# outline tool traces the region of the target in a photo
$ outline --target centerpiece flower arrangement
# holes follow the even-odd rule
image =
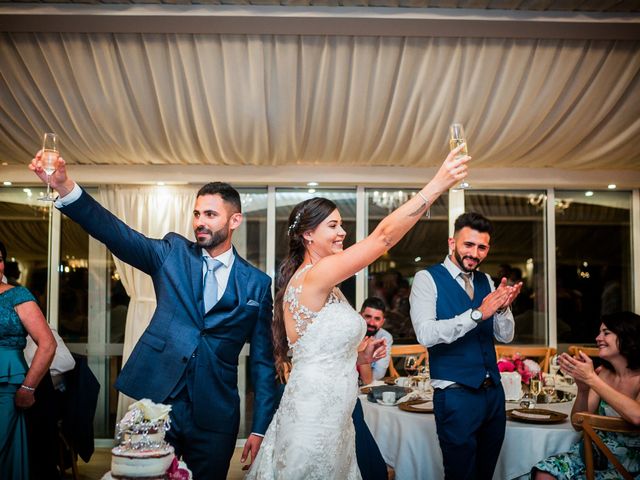
[[[541,369],[539,364],[533,360],[523,357],[521,354],[517,353],[510,357],[501,357],[497,362],[498,370],[501,372],[518,372],[520,375],[523,383],[529,385],[531,377],[537,377],[540,375]]]

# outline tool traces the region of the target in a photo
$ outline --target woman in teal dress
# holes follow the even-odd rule
[[[0,287],[0,480],[27,480],[29,476],[26,432],[22,410],[34,405],[34,393],[36,387],[47,371],[55,353],[56,342],[46,321],[34,298],[28,290],[19,286],[15,287],[2,283]],[[31,336],[38,347],[30,369],[26,364],[23,354],[27,333]],[[0,241],[0,279],[4,273],[4,262],[7,250]]]
[[[607,416],[620,416],[633,425],[640,425],[640,316],[630,312],[623,312],[603,317],[599,334],[596,338],[600,358],[604,360],[602,368],[594,370],[592,360],[581,351],[578,358],[573,358],[564,352],[559,358],[561,369],[575,378],[578,389],[578,393],[571,413],[582,412],[591,412]],[[567,452],[552,456],[536,464],[532,470],[532,476],[537,480],[560,479],[585,479],[585,468],[582,452],[582,440]],[[635,478],[640,478],[640,437],[611,432],[598,433],[605,444]],[[622,478],[602,454],[595,463],[595,478],[601,480]]]

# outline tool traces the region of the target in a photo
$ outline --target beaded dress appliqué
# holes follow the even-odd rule
[[[351,417],[357,397],[358,385],[356,366],[357,348],[366,331],[365,321],[349,304],[338,289],[334,288],[321,310],[314,313],[299,302],[302,289],[301,278],[312,265],[308,265],[298,272],[287,287],[284,298],[284,308],[290,311],[295,321],[298,340],[290,346],[292,353],[292,370],[279,407],[266,433],[258,455],[246,479],[267,480],[361,480],[356,460],[354,427]]]

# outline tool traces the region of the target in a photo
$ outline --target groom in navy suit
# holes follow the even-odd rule
[[[250,455],[254,460],[275,409],[276,387],[270,328],[272,317],[271,279],[240,257],[232,246],[232,234],[242,221],[240,195],[227,183],[215,182],[203,186],[197,194],[193,214],[193,225],[196,243],[172,232],[161,239],[151,239],[132,229],[99,204],[67,176],[63,159],[50,179],[51,186],[60,193],[55,205],[91,235],[105,244],[118,258],[151,276],[156,294],[157,306],[149,325],[138,341],[115,384],[118,390],[135,399],[145,398],[172,405],[171,426],[166,438],[184,459],[196,479],[225,479],[235,446],[240,417],[237,378],[238,357],[245,342],[250,341],[251,376],[255,394],[252,431],[242,455],[242,462]],[[38,154],[29,167],[43,180],[47,181]]]

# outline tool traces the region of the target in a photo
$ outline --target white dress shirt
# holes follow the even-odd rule
[[[391,347],[393,343],[393,337],[389,332],[382,328],[380,328],[373,337],[376,339],[386,339],[386,353],[385,357],[371,363],[372,371],[374,380],[380,380],[385,377],[391,358]]]
[[[436,319],[437,287],[429,271],[423,270],[415,274],[410,296],[410,313],[412,322],[418,342],[427,348],[442,343],[449,344],[460,338],[473,329],[478,325],[470,316],[472,308],[450,319]],[[506,309],[503,313],[494,313],[494,320],[493,324],[494,336],[499,342],[508,343],[514,338],[514,319],[510,309]],[[444,266],[464,291],[464,281],[461,277],[462,270],[447,256],[443,262]],[[454,382],[443,380],[431,379],[431,383],[434,388],[444,388]],[[475,274],[486,275],[492,291],[496,289],[490,276],[481,272],[473,272],[471,280]]]

